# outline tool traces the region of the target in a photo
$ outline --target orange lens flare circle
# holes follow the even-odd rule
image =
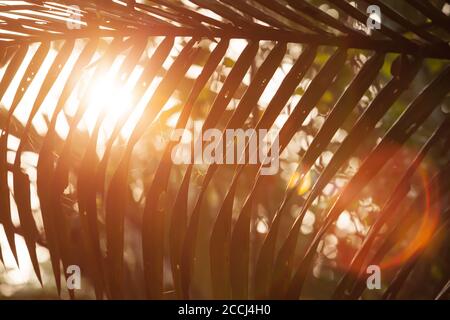
[[[411,239],[403,248],[385,258],[380,265],[380,268],[384,270],[403,264],[416,254],[416,253],[421,251],[427,245],[434,233],[438,224],[440,207],[438,203],[434,206],[431,205],[432,192],[439,192],[439,190],[430,190],[429,177],[429,171],[425,164],[421,164],[418,169],[418,173],[422,184],[424,197],[424,212],[406,213],[409,214],[415,214],[420,216],[421,218],[420,224]]]
[[[411,208],[412,212],[406,212],[402,220],[398,222],[394,219],[388,222],[388,231],[378,236],[380,240],[376,239],[373,244],[376,251],[381,243],[389,233],[391,229],[396,226],[393,223],[401,223],[411,215],[415,215],[416,219],[413,225],[407,229],[400,227],[401,234],[395,236],[396,241],[392,245],[389,251],[378,264],[381,270],[386,270],[397,267],[402,265],[427,246],[433,235],[438,225],[440,213],[440,204],[435,200],[437,195],[440,191],[435,184],[430,185],[430,178],[436,171],[434,164],[424,159],[419,165],[415,174],[417,178],[420,192],[417,196],[423,199],[420,204]],[[353,266],[349,265],[353,259],[358,249],[349,244],[338,247],[337,257],[332,259],[336,264],[337,268],[345,272],[349,271],[356,274],[366,276],[366,270],[352,270]],[[409,149],[403,149],[404,154],[410,159],[414,159],[417,153]],[[399,156],[396,160],[398,165],[404,165],[406,158]],[[405,208],[401,208],[387,214],[396,215],[401,213]],[[406,204],[406,210],[417,200],[413,199]],[[371,249],[368,258],[373,256],[374,251]],[[347,240],[341,236],[339,242]],[[364,260],[370,264],[370,260]]]

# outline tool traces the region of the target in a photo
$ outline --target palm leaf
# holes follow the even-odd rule
[[[316,6],[315,2],[282,0],[100,1],[57,1],[0,2],[0,63],[3,67],[0,83],[0,98],[7,109],[0,114],[0,217],[9,247],[17,261],[15,234],[21,232],[36,275],[42,285],[41,270],[36,252],[37,245],[46,244],[58,294],[62,293],[61,274],[71,264],[81,265],[98,298],[129,298],[132,278],[147,299],[164,299],[172,290],[178,298],[299,298],[316,258],[318,247],[344,210],[350,207],[388,162],[414,137],[425,132],[426,138],[417,143],[423,146],[413,159],[405,164],[406,172],[384,204],[336,288],[334,298],[357,298],[363,293],[362,271],[369,261],[381,263],[392,245],[400,243],[397,233],[408,234],[418,218],[407,218],[400,208],[426,154],[441,149],[435,166],[443,172],[432,181],[437,185],[446,177],[448,121],[438,107],[448,102],[450,20],[437,5],[410,0],[402,10],[387,1],[374,0],[384,14],[381,29],[363,30],[357,25],[366,24],[366,3],[326,0],[326,6]],[[301,132],[311,137],[303,153],[297,151],[293,183],[262,174],[262,168],[245,164],[230,166],[188,164],[180,170],[170,159],[182,136],[153,149],[151,136],[160,135],[163,126],[172,138],[175,129],[220,128],[224,141],[226,129],[250,128],[261,129],[279,128],[280,153],[288,153]],[[365,160],[343,189],[330,199],[323,220],[318,222],[311,240],[301,234],[306,213],[318,210],[316,206],[328,184],[343,172],[344,164],[355,156]],[[129,109],[111,127],[111,132],[103,139],[109,113],[119,112],[109,99],[93,105],[91,100],[98,84],[119,63],[117,71],[111,73],[111,90],[130,86],[131,98]],[[403,262],[384,297],[395,298],[425,250],[421,248],[413,260]],[[269,210],[266,236],[259,238],[255,226],[260,216],[254,213],[262,206]],[[37,153],[36,182],[30,177],[22,157],[28,149]],[[82,127],[91,109],[101,110],[87,136]],[[316,129],[306,124],[319,108],[324,122]],[[137,177],[142,144],[149,157],[142,174]],[[305,196],[298,192],[308,175],[316,177]],[[389,229],[388,239],[378,246],[376,240],[383,226]],[[349,134],[337,145],[333,138],[341,128],[346,128]],[[44,114],[51,114],[46,128],[36,126],[36,121]],[[420,16],[431,28],[412,22],[407,13]],[[15,200],[20,227],[14,225],[11,199]],[[137,181],[143,181],[141,199],[134,199]],[[333,153],[328,164],[316,165],[330,149]],[[68,122],[66,135],[58,133],[61,118]],[[299,206],[294,220],[286,213],[294,203]],[[272,188],[283,190],[268,198],[261,193]],[[179,114],[174,126],[165,126],[175,111]],[[438,298],[443,296],[449,287],[440,282]],[[417,80],[428,85],[417,96]],[[57,92],[53,109],[48,109],[48,99]],[[387,117],[396,120],[379,128],[378,123]],[[16,119],[26,108],[24,126]],[[236,154],[236,159],[244,158],[250,148],[247,143],[243,154]],[[268,103],[263,102],[268,88],[273,91]],[[433,201],[449,201],[440,192]],[[19,139],[18,148],[11,148],[13,137]],[[409,106],[401,109],[405,96],[409,96]],[[40,199],[38,211],[32,205],[34,198]],[[197,68],[201,71],[194,78],[188,74]],[[361,56],[371,57],[354,67]],[[128,138],[121,133],[131,124]],[[379,143],[373,146],[373,137],[380,137]],[[439,233],[449,232],[443,223]],[[137,233],[140,244],[132,242]],[[130,265],[131,251],[136,257]],[[15,152],[13,162],[7,155]],[[178,98],[177,106],[168,105]],[[131,268],[139,271],[131,276]]]

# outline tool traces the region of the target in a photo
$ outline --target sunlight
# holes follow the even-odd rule
[[[312,186],[312,178],[311,173],[309,170],[302,178],[300,172],[296,171],[291,175],[289,182],[288,183],[288,188],[291,189],[297,187],[297,191],[298,195],[302,196],[310,190]]]
[[[0,225],[0,242],[2,246],[5,271],[1,278],[5,285],[22,285],[28,283],[34,285],[32,286],[41,287],[40,286],[34,273],[33,267],[31,263],[25,242],[22,236],[16,235],[15,240],[17,249],[17,253],[20,267],[19,269],[13,255],[7,244],[8,242],[5,235],[4,230],[2,225]],[[50,257],[47,249],[37,245],[36,249],[38,261],[42,263],[48,261]],[[47,280],[45,272],[43,272],[44,280]]]
[[[137,79],[138,72],[133,72],[125,85],[121,85],[120,81],[116,77],[117,70],[120,66],[122,59],[116,59],[110,71],[97,78],[93,86],[90,85],[90,81],[85,80],[84,86],[91,86],[87,88],[86,87],[88,104],[87,109],[83,117],[82,121],[91,135],[100,116],[104,117],[102,124],[103,134],[100,134],[99,141],[101,143],[106,141],[106,137],[110,136],[117,122],[120,119],[128,114],[133,104],[133,97],[131,92],[130,83]],[[127,135],[131,133],[127,131]]]
[[[123,87],[119,86],[105,76],[98,80],[96,84],[90,93],[89,98],[89,107],[85,116],[84,120],[89,124],[88,127],[90,131],[94,128],[96,117],[92,117],[89,113],[101,112],[105,108],[107,108],[105,121],[103,126],[110,134],[117,120],[124,116],[130,108],[132,103],[132,96],[130,91]]]

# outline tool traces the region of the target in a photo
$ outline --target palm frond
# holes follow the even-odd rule
[[[128,298],[133,278],[146,298],[163,299],[174,293],[177,298],[300,298],[328,233],[332,232],[342,212],[353,206],[385,168],[420,133],[418,153],[401,164],[404,171],[390,193],[376,199],[382,205],[344,270],[336,270],[340,278],[332,292],[334,298],[358,298],[364,293],[364,268],[371,263],[380,264],[394,245],[400,246],[399,235],[407,235],[420,223],[421,215],[406,216],[407,207],[437,204],[441,216],[439,232],[403,262],[381,298],[396,298],[420,259],[439,244],[448,231],[447,214],[448,194],[438,190],[430,203],[428,192],[433,185],[448,188],[448,97],[450,86],[450,18],[429,1],[411,1],[401,6],[380,0],[351,2],[327,0],[319,7],[314,0],[243,0],[57,1],[22,1],[18,4],[0,1],[0,40],[1,64],[0,99],[4,105],[0,114],[0,217],[9,247],[18,263],[15,234],[23,236],[35,274],[42,286],[42,272],[36,251],[43,243],[47,247],[58,295],[63,287],[61,276],[70,265],[80,265],[97,298]],[[152,138],[163,125],[166,138],[174,136],[176,129],[219,128],[224,141],[228,129],[246,128],[261,129],[279,128],[279,154],[287,154],[300,133],[307,135],[305,150],[296,152],[289,181],[262,174],[262,166],[243,164],[223,167],[217,164],[176,166],[170,159],[182,137],[165,142],[157,149]],[[108,128],[108,120],[118,107],[106,97],[92,104],[92,97],[108,76],[109,94],[115,98],[117,88],[130,90],[129,108]],[[364,159],[358,169],[348,176],[348,183],[319,207],[316,203],[353,157]],[[433,156],[438,173],[413,202],[407,198],[422,165]],[[380,29],[366,29],[366,7],[372,3],[380,7],[383,17]],[[260,238],[255,226],[261,215],[255,213],[260,206],[267,207],[267,234]],[[304,219],[312,209],[317,213],[313,237],[303,236]],[[22,159],[28,150],[37,153],[37,163],[30,168]],[[93,108],[99,111],[87,133],[82,127]],[[323,104],[319,126],[307,126],[314,113]],[[449,284],[440,279],[438,299],[446,294]],[[141,200],[133,197],[137,181],[143,181]],[[298,191],[312,174],[314,181],[306,192]],[[347,134],[338,144],[333,138],[345,127]],[[175,113],[179,114],[173,126],[164,124]],[[385,227],[388,231],[384,241],[376,243]],[[45,114],[46,128],[35,124]],[[61,120],[67,122],[65,135],[59,129]],[[207,285],[198,287],[199,278],[207,278]],[[147,164],[136,153],[146,151]],[[325,153],[332,153],[328,162],[321,163]],[[235,155],[243,158],[250,148],[247,143],[243,154]],[[12,138],[18,138],[18,146],[12,148]],[[196,67],[200,71],[194,76],[188,75]],[[167,107],[176,97],[177,107]],[[128,137],[121,134],[131,124]],[[18,224],[12,221],[17,207]],[[295,203],[295,215],[288,215]],[[413,23],[409,16],[421,17]],[[270,99],[263,98],[269,89]]]

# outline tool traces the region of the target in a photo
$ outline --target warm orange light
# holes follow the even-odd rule
[[[431,190],[426,186],[429,186],[429,176],[428,171],[425,165],[421,165],[418,170],[418,172],[421,178],[424,189],[423,190],[425,198],[425,207],[423,213],[408,213],[411,214],[417,214],[422,217],[420,225],[417,231],[414,235],[411,241],[409,241],[407,246],[394,255],[391,256],[383,261],[380,266],[383,269],[385,269],[402,264],[409,260],[412,256],[424,248],[428,244],[436,229],[439,219],[439,210],[433,209],[430,202],[431,196],[431,192],[440,192],[437,190]]]

